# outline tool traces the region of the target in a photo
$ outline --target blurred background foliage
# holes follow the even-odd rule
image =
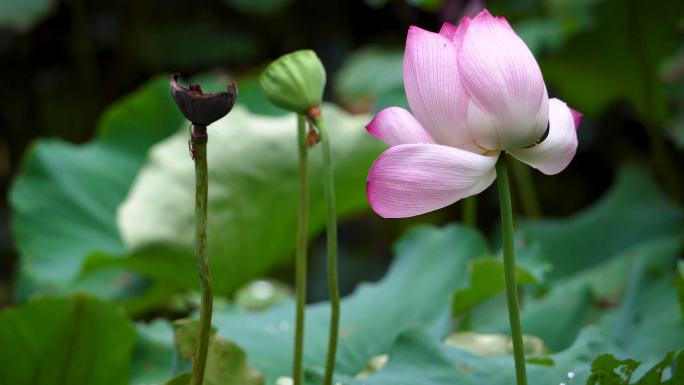
[[[529,333],[541,337],[550,351],[570,350],[551,359],[570,367],[599,352],[598,345],[651,362],[682,345],[684,336],[662,334],[681,325],[673,289],[676,282],[684,299],[684,268],[667,270],[681,255],[684,190],[684,4],[679,0],[354,0],[151,0],[0,0],[0,186],[5,197],[0,205],[0,307],[18,305],[39,294],[68,295],[86,291],[110,302],[79,296],[43,300],[0,316],[10,332],[0,333],[0,342],[12,343],[22,330],[11,331],[9,325],[40,323],[41,314],[55,324],[75,318],[93,325],[82,333],[96,334],[105,327],[126,343],[108,359],[123,374],[133,348],[133,378],[140,383],[166,380],[173,360],[157,353],[173,351],[173,330],[166,320],[134,325],[119,313],[108,323],[97,316],[116,312],[109,302],[119,304],[136,320],[185,317],[195,307],[195,274],[190,258],[191,163],[185,153],[187,126],[169,98],[168,75],[177,71],[215,92],[233,79],[239,83],[238,107],[210,131],[213,158],[210,239],[218,295],[237,299],[219,310],[217,331],[262,360],[258,368],[270,383],[286,368],[292,330],[280,321],[291,318],[287,285],[266,282],[239,288],[259,276],[290,283],[295,209],[294,118],[266,102],[255,78],[269,61],[288,51],[308,47],[318,52],[328,72],[325,111],[335,146],[340,222],[342,292],[350,294],[360,281],[377,281],[395,263],[381,282],[356,292],[345,304],[350,323],[364,324],[344,342],[364,353],[342,352],[338,369],[352,382],[371,356],[395,350],[400,358],[386,376],[369,382],[379,384],[420,375],[420,359],[429,360],[437,376],[452,383],[508,383],[496,375],[506,362],[471,362],[472,373],[453,379],[448,369],[453,360],[469,360],[439,351],[422,331],[406,331],[402,322],[432,325],[427,332],[437,335],[449,329],[441,312],[453,291],[452,311],[479,332],[505,332],[505,318],[500,317],[501,299],[491,255],[496,254],[498,207],[493,187],[479,197],[478,228],[493,239],[491,252],[480,236],[451,228],[410,230],[393,253],[390,246],[414,224],[443,224],[461,219],[460,204],[415,219],[383,220],[369,212],[365,197],[365,174],[383,146],[360,129],[378,109],[393,105],[406,106],[401,71],[405,35],[410,24],[436,31],[444,21],[454,22],[485,7],[507,18],[537,56],[550,93],[586,115],[578,133],[580,143],[577,156],[561,176],[549,177],[516,169],[514,182],[531,179],[539,201],[535,208],[521,199],[525,184],[514,185],[514,204],[520,218],[521,270],[528,288],[523,317]],[[311,232],[313,236],[308,301],[325,300],[321,191],[314,177]],[[312,335],[325,336],[324,308],[312,306]],[[315,380],[323,345],[312,337],[310,374]],[[538,383],[562,383],[562,370],[538,372]],[[55,349],[42,334],[33,340],[49,354]],[[386,319],[375,322],[366,309],[382,309]],[[651,341],[631,341],[624,336],[653,333]],[[406,291],[415,297],[400,305],[392,298]],[[241,310],[270,307],[260,318]],[[559,316],[556,324],[537,321],[549,313]],[[81,340],[83,352],[101,353]],[[287,349],[272,351],[272,338]],[[58,316],[51,311],[57,308],[74,310]],[[473,276],[492,284],[469,284]],[[429,254],[430,265],[415,259]],[[314,175],[321,160],[313,156]],[[55,371],[69,366],[52,362]],[[419,273],[429,280],[412,282]],[[407,321],[406,305],[415,311]],[[581,326],[595,323],[600,331]]]
[[[273,56],[298,48],[311,47],[320,54],[330,74],[326,96],[352,113],[371,112],[390,105],[406,105],[401,76],[402,52],[406,29],[411,23],[436,31],[443,21],[457,22],[463,14],[473,14],[485,4],[479,1],[446,0],[416,1],[343,1],[233,0],[196,2],[179,0],[167,2],[56,0],[1,0],[0,5],[0,84],[2,139],[0,143],[0,167],[3,191],[7,195],[10,179],[17,174],[26,150],[32,147],[33,155],[24,161],[24,168],[53,168],[52,178],[63,182],[62,189],[97,188],[98,204],[115,209],[125,196],[149,146],[173,132],[182,120],[165,99],[163,75],[176,71],[188,75],[211,72],[240,81],[240,102],[255,112],[272,115],[281,113],[264,101],[254,77]],[[684,53],[681,1],[663,0],[654,6],[645,0],[537,0],[511,1],[497,0],[486,4],[494,13],[506,15],[539,59],[552,96],[559,96],[588,117],[580,129],[580,153],[561,179],[533,176],[543,214],[566,216],[593,201],[607,188],[617,167],[628,160],[648,166],[672,196],[681,200],[682,143],[684,139]],[[58,275],[75,258],[81,260],[87,245],[109,243],[108,253],[122,253],[117,241],[104,241],[94,232],[98,229],[84,222],[75,234],[84,240],[72,246],[57,241],[69,227],[27,215],[40,223],[26,223],[15,215],[15,235],[54,236],[44,250],[60,258],[47,258],[57,265],[39,263],[49,274]],[[4,302],[11,301],[17,249],[29,258],[41,261],[41,252],[33,240],[14,244],[9,230],[10,210],[2,205],[2,262]],[[370,216],[365,219],[382,248],[410,223],[428,221],[440,223],[459,217],[457,211],[444,210],[416,220],[384,223]],[[58,216],[74,202],[66,191],[65,203],[40,186],[37,197],[23,191],[21,179],[14,190],[20,206],[38,213],[53,211]],[[97,181],[74,179],[87,187],[64,182],[70,165],[54,166],[62,161],[85,166]],[[491,194],[486,194],[480,207],[480,220],[484,230],[491,230],[496,211]],[[162,79],[109,110],[109,105],[161,73]],[[72,154],[65,142],[84,143],[96,135],[98,139]],[[117,140],[124,153],[112,153],[113,142]],[[30,147],[36,138],[51,138],[37,146]],[[127,181],[108,173],[126,173]],[[350,239],[361,235],[350,226]],[[44,232],[31,232],[37,226],[44,226]],[[120,164],[114,172],[110,163]]]

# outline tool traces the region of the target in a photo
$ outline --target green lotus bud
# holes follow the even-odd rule
[[[270,64],[260,77],[260,84],[268,99],[277,106],[287,110],[302,114],[306,114],[312,109],[320,106],[326,79],[325,69],[315,52],[311,50],[300,50],[282,56]]]

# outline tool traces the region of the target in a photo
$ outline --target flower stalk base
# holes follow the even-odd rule
[[[199,275],[201,296],[200,311],[200,326],[197,344],[197,350],[193,361],[192,378],[191,385],[202,385],[204,377],[211,331],[211,322],[213,302],[211,278],[207,254],[207,211],[208,189],[207,160],[207,142],[208,138],[206,126],[198,125],[193,125],[190,142],[191,154],[195,164],[196,182],[195,225],[195,256]]]
[[[329,134],[322,118],[320,114],[320,110],[311,111],[309,115],[318,129],[323,153],[323,172],[324,192],[326,204],[327,234],[327,274],[331,307],[331,314],[328,350],[323,385],[331,385],[334,373],[335,361],[337,347],[340,312],[340,298],[337,268],[337,233],[336,210],[334,187],[334,178],[331,155]]]
[[[527,385],[524,349],[519,311],[515,270],[516,272],[513,231],[513,220],[511,199],[507,166],[507,155],[502,153],[496,163],[497,183],[500,204],[504,267],[507,303],[515,364],[517,385]]]
[[[309,194],[308,179],[308,151],[306,125],[306,117],[297,113],[298,123],[298,128],[297,139],[299,158],[299,195],[298,218],[297,240],[296,251],[296,308],[295,335],[293,369],[293,381],[294,385],[301,385],[303,381],[303,349],[305,318],[306,290],[307,272],[307,261]]]

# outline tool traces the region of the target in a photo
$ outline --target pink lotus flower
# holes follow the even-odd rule
[[[368,175],[367,196],[373,210],[381,216],[391,218],[414,216],[439,209],[466,197],[480,193],[494,181],[496,160],[503,150],[547,175],[556,174],[563,170],[575,155],[577,144],[576,129],[582,116],[558,99],[549,99],[540,69],[530,50],[516,34],[504,18],[493,16],[486,9],[472,19],[464,17],[458,27],[446,22],[438,34],[412,26],[408,31],[403,68],[404,86],[412,113],[399,107],[390,107],[379,112],[366,128],[370,133],[391,146],[374,163]]]

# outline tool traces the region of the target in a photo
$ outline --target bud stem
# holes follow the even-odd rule
[[[191,136],[191,146],[193,158],[195,163],[196,183],[195,226],[195,256],[199,275],[201,295],[200,312],[200,326],[197,344],[197,350],[193,361],[192,380],[191,385],[202,385],[203,381],[208,351],[211,326],[212,308],[213,304],[211,278],[208,262],[207,251],[207,211],[208,189],[207,160],[207,131],[206,126],[194,125]]]
[[[513,219],[511,199],[507,166],[507,155],[502,153],[498,159],[496,165],[497,183],[500,205],[503,248],[504,269],[507,301],[516,373],[517,385],[527,385],[524,349],[519,311],[515,270],[516,270],[515,261],[513,230]]]
[[[293,379],[294,385],[301,385],[303,382],[303,348],[305,317],[306,290],[307,270],[307,258],[309,201],[308,172],[308,153],[306,125],[306,117],[297,113],[298,125],[297,141],[299,154],[299,197],[298,220],[296,255],[296,319],[294,353],[293,368]]]
[[[331,155],[329,133],[326,128],[322,116],[319,114],[310,117],[319,129],[323,154],[323,172],[324,192],[326,203],[327,231],[327,270],[330,301],[331,303],[331,313],[328,350],[323,385],[331,385],[333,377],[335,364],[335,359],[337,347],[340,312],[340,298],[337,268],[337,229],[334,184],[334,179]]]

